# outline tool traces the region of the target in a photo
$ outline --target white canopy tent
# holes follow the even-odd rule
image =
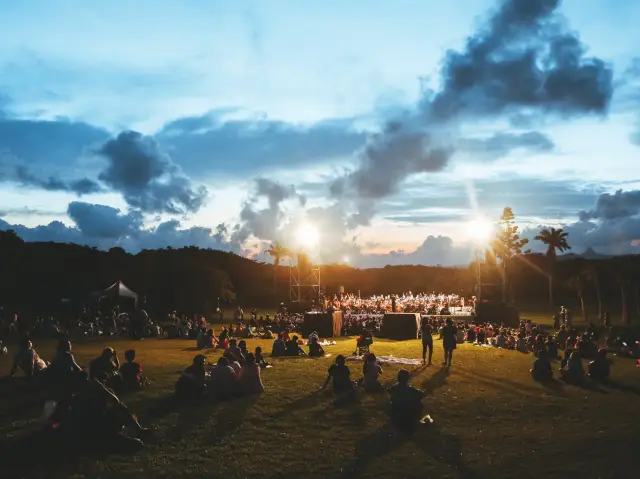
[[[93,292],[91,296],[99,301],[108,298],[128,298],[133,299],[137,306],[138,295],[130,289],[121,281],[117,281],[117,282],[105,289]]]

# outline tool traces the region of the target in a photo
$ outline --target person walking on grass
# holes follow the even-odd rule
[[[422,353],[422,363],[428,366],[432,366],[433,343],[432,328],[427,319],[423,317],[421,327]],[[427,354],[428,349],[428,364],[426,360]]]
[[[446,325],[443,327],[442,332],[444,355],[443,366],[451,366],[452,362],[453,350],[456,349],[457,335],[457,328],[453,324],[452,320],[449,317],[446,321]]]

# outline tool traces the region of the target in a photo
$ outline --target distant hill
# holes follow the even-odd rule
[[[576,259],[599,260],[603,260],[608,259],[613,257],[610,255],[606,255],[596,252],[593,248],[589,248],[581,254],[574,253],[570,253],[558,256],[557,259],[559,261],[564,261]]]

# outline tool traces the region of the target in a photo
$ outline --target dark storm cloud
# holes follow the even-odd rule
[[[444,168],[450,155],[439,155],[441,162],[428,166],[420,166],[434,152],[443,151],[443,145],[433,144],[434,133],[450,124],[467,120],[505,115],[550,113],[562,117],[590,114],[606,114],[613,91],[611,67],[602,60],[585,56],[586,48],[567,26],[558,10],[559,0],[505,0],[480,28],[468,38],[462,51],[451,51],[445,56],[441,73],[442,85],[439,91],[423,98],[417,109],[391,120],[381,133],[373,138],[361,154],[358,168],[337,182],[332,189],[333,195],[343,195],[350,191],[364,198],[384,197],[396,191],[399,183],[411,174],[426,171],[438,171]]]
[[[101,186],[96,182],[87,178],[72,180],[65,180],[52,176],[45,178],[41,178],[32,173],[25,165],[18,165],[15,170],[16,181],[22,185],[40,188],[49,191],[62,191],[74,193],[79,196],[98,193],[102,191]]]
[[[594,209],[580,212],[580,217],[582,221],[597,220],[612,220],[631,217],[640,214],[640,190],[625,191],[619,190],[613,194],[605,193],[598,197]]]
[[[115,239],[131,235],[135,235],[143,226],[143,220],[141,212],[133,211],[126,214],[121,214],[120,210],[109,206],[79,202],[73,202],[68,205],[68,215],[75,223],[77,227],[83,235],[90,238]]]
[[[366,135],[355,130],[351,119],[323,121],[309,126],[300,126],[284,122],[264,119],[250,120],[223,120],[224,112],[215,112],[204,116],[183,118],[167,124],[156,136],[189,175],[220,175],[238,177],[255,176],[284,168],[303,167],[345,156],[349,156],[363,144]]]
[[[146,212],[181,214],[198,211],[205,203],[207,192],[205,187],[195,187],[191,181],[161,148],[154,138],[132,131],[121,132],[116,138],[108,140],[96,151],[108,161],[108,165],[99,175],[99,179],[114,190],[120,192],[130,206]]]

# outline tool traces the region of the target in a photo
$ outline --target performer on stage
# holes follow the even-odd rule
[[[452,360],[453,350],[456,349],[457,335],[457,330],[456,326],[454,326],[451,318],[446,318],[446,324],[442,331],[443,344],[444,352],[444,358],[443,365],[447,366],[451,366]]]
[[[428,348],[428,360],[427,366],[431,366],[432,364],[433,345],[432,328],[427,319],[423,317],[421,325],[422,352],[423,365],[426,363],[426,353]]]

